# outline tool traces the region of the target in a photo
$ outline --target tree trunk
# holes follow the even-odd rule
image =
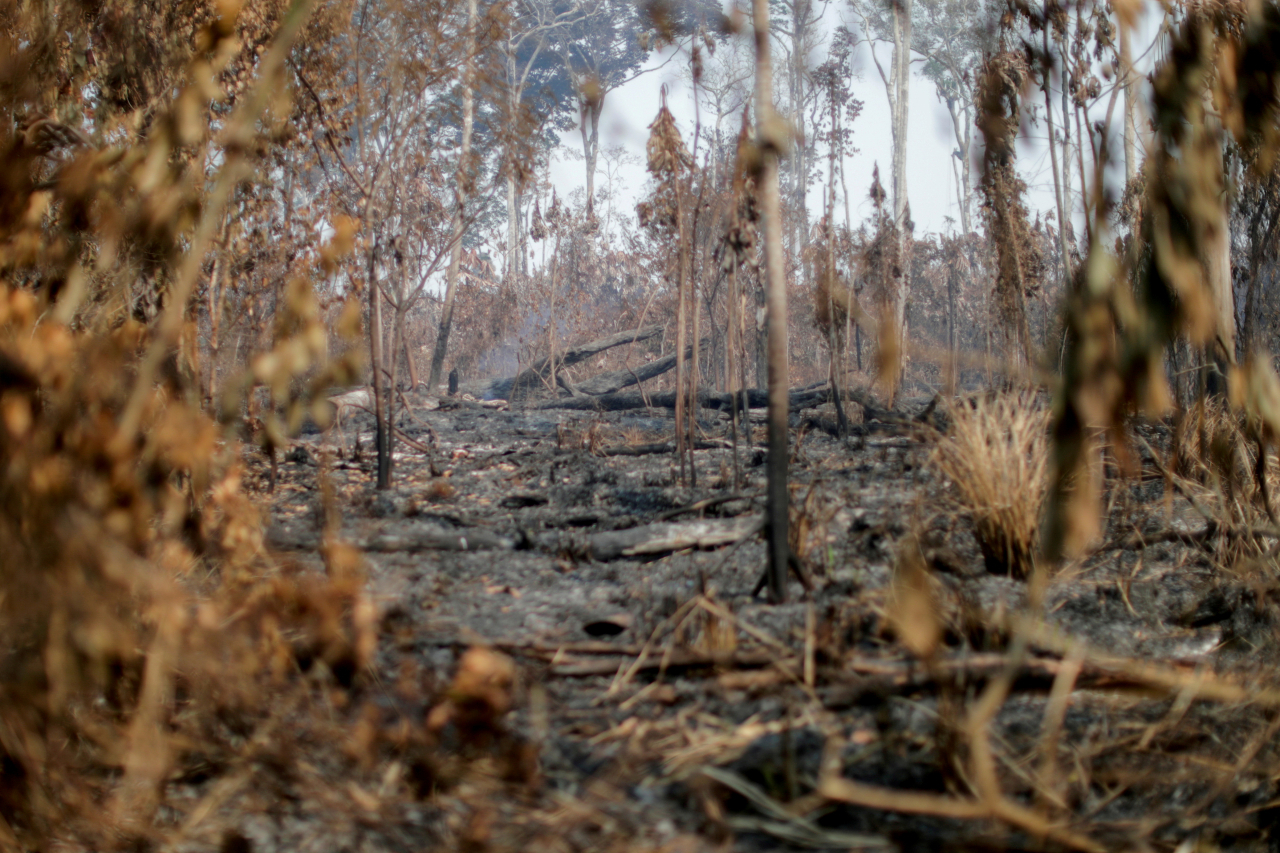
[[[697,487],[697,475],[694,456],[692,451],[696,436],[698,409],[698,390],[702,383],[700,351],[701,347],[692,347],[692,356],[689,375],[688,448],[691,487]],[[692,340],[700,340],[700,306],[698,287],[698,279],[694,269],[694,258],[696,253],[691,245],[684,250],[688,258],[688,288],[691,307]],[[695,201],[690,228],[690,244],[697,233],[699,204]]]
[[[1205,230],[1201,240],[1201,258],[1216,320],[1216,335],[1211,354],[1212,362],[1216,368],[1215,374],[1210,376],[1210,392],[1225,395],[1228,368],[1236,363],[1236,326],[1234,293],[1231,263],[1230,215],[1225,192],[1221,192],[1215,215],[1216,222]],[[1205,107],[1203,124],[1196,132],[1208,135],[1212,141],[1211,177],[1217,187],[1224,187],[1225,173],[1223,154],[1223,129],[1213,110],[1211,90],[1206,90],[1203,96]]]
[[[506,263],[505,279],[510,282],[520,269],[520,251],[518,197],[515,175],[509,172],[507,176],[507,237],[508,245]]]
[[[739,378],[740,374],[738,367],[744,359],[745,354],[741,347],[741,316],[742,306],[738,291],[738,262],[734,257],[729,273],[727,309],[727,337],[725,349],[725,390],[731,394],[740,390]],[[730,412],[731,432],[733,447],[733,489],[740,489],[741,473],[739,447],[739,408],[735,405]]]
[[[585,162],[587,208],[586,212],[589,219],[594,214],[594,179],[598,158],[599,147],[598,126],[603,107],[605,94],[601,92],[597,98],[584,102],[582,109],[581,135]]]
[[[970,120],[968,107],[958,109],[958,99],[947,97],[946,103],[952,122],[953,132],[957,145],[959,165],[957,169],[957,189],[962,234],[967,235],[971,232],[971,198],[972,194],[971,171],[971,129],[973,124]]]
[[[468,0],[467,59],[463,89],[463,124],[460,157],[457,171],[456,204],[451,231],[453,241],[439,329],[433,355],[428,383],[429,393],[436,393],[440,384],[450,331],[461,257],[465,207],[472,181],[471,146],[474,118],[474,64],[477,0]]]
[[[220,236],[214,258],[214,262],[208,289],[208,308],[210,319],[210,335],[206,395],[208,411],[217,411],[217,372],[221,345],[220,332],[222,313],[222,281],[225,265],[225,258],[229,234],[230,219],[224,216]]]
[[[685,253],[686,244],[681,179],[678,173],[673,177],[676,202],[677,234],[676,260],[677,268],[677,313],[676,344],[677,350],[675,423],[676,443],[676,454],[679,460],[680,480],[682,486],[688,482],[687,460],[685,450],[686,442],[692,439],[692,434],[687,432],[685,412],[688,367],[685,360],[687,287]]]
[[[906,312],[911,281],[909,251],[909,207],[906,169],[912,33],[912,0],[894,0],[892,4],[893,34],[893,49],[890,82],[891,95],[892,183],[894,222],[897,230],[898,255],[900,275],[893,294],[895,332],[899,339],[899,352],[905,352]]]
[[[947,391],[949,395],[954,395],[958,382],[956,326],[956,285],[957,271],[953,266],[948,272],[947,286],[948,304],[948,344]]]
[[[398,399],[399,363],[399,353],[403,347],[404,337],[404,322],[406,313],[404,300],[398,300],[397,304],[393,305],[392,332],[389,364],[386,371],[388,388],[386,396],[388,438],[393,438],[395,430],[395,413]]]
[[[390,442],[391,432],[387,418],[386,403],[383,376],[383,337],[382,296],[377,280],[376,269],[377,243],[368,252],[368,283],[370,295],[370,336],[372,380],[375,414],[375,451],[377,463],[376,488],[382,490],[390,488],[391,470],[391,449]]]
[[[1049,146],[1055,193],[1055,199],[1058,221],[1059,248],[1063,273],[1064,294],[1066,293],[1072,279],[1066,238],[1068,212],[1063,184],[1064,172],[1060,167],[1056,144],[1054,139],[1055,129],[1051,99],[1048,67],[1043,72],[1042,88],[1045,100],[1047,124],[1050,140]],[[1048,27],[1043,32],[1043,39],[1046,61],[1049,54]],[[1063,123],[1066,127],[1066,117],[1064,113]]]
[[[803,252],[809,246],[809,227],[807,206],[808,140],[805,132],[804,117],[805,89],[805,47],[810,5],[809,0],[792,0],[792,46],[790,68],[793,121],[796,131],[791,172],[793,177],[792,188],[798,238],[793,245],[793,251]]]
[[[1277,181],[1274,174],[1268,180],[1266,188],[1250,226],[1250,267],[1241,335],[1241,343],[1244,353],[1250,353],[1256,348],[1257,302],[1263,259],[1273,254],[1272,249],[1280,220],[1280,205],[1266,200],[1273,198],[1277,188]],[[1269,212],[1268,223],[1265,232],[1259,232],[1264,212]]]
[[[757,62],[756,84],[758,136],[763,149],[763,163],[758,186],[764,237],[768,342],[768,457],[767,480],[768,553],[767,586],[770,600],[776,603],[786,600],[786,584],[790,553],[789,543],[788,444],[788,348],[787,303],[779,190],[779,152],[770,136],[778,133],[772,90],[772,67],[770,53],[768,0],[753,0]]]
[[[507,189],[507,252],[505,278],[509,281],[517,274],[520,268],[519,212],[518,191],[513,154],[509,148],[506,179]],[[519,98],[516,82],[516,66],[514,53],[509,40],[506,47],[508,90],[507,120],[514,123],[519,112]]]
[[[1068,225],[1073,214],[1073,203],[1071,198],[1072,186],[1070,163],[1071,140],[1070,102],[1069,85],[1060,85],[1062,123],[1061,128],[1062,139],[1059,159],[1061,174],[1061,209],[1059,213],[1067,218],[1059,220],[1059,227],[1063,234],[1064,241],[1069,230]],[[1065,32],[1058,40],[1060,56],[1067,57],[1067,40],[1068,36]],[[1069,263],[1064,253],[1063,258],[1065,280],[1070,281]],[[1081,194],[1086,190],[1082,183]]]
[[[1124,124],[1123,133],[1126,186],[1135,179],[1137,166],[1135,114],[1136,110],[1135,91],[1135,79],[1133,71],[1128,30],[1123,30],[1120,34],[1121,41],[1120,60],[1120,71],[1125,102],[1124,111]]]
[[[484,399],[498,399],[519,400],[546,383],[550,374],[551,359],[547,358],[535,362],[515,376],[467,383],[462,391]],[[635,330],[617,333],[583,344],[567,348],[555,361],[561,369],[575,365],[599,353],[615,347],[649,340],[661,334],[664,326],[656,324]]]
[[[848,432],[848,422],[841,393],[847,344],[847,338],[844,334],[844,324],[838,321],[834,305],[835,290],[839,285],[835,256],[836,234],[834,226],[837,140],[840,132],[839,105],[833,97],[830,104],[830,113],[832,136],[828,164],[828,187],[826,205],[826,270],[829,325],[827,329],[830,353],[830,379],[837,418],[839,437],[844,438]],[[846,307],[846,317],[853,312]]]

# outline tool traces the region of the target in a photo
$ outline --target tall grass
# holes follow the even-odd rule
[[[999,393],[956,404],[950,411],[950,429],[938,442],[931,459],[935,469],[949,481],[958,506],[972,521],[988,570],[1024,577],[1031,573],[1039,543],[1040,518],[1046,495],[1048,471],[1048,411],[1029,393]]]

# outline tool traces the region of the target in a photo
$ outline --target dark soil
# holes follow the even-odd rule
[[[335,435],[305,435],[279,464],[275,493],[265,494],[270,466],[255,456],[251,473],[272,514],[271,544],[318,571],[324,475],[333,482],[340,536],[367,549],[369,583],[384,629],[375,671],[362,674],[368,695],[391,697],[403,672],[443,688],[467,647],[490,646],[515,660],[515,704],[486,760],[519,754],[505,773],[456,775],[447,787],[409,757],[389,765],[383,809],[356,829],[305,834],[326,809],[302,804],[289,820],[254,816],[237,829],[257,847],[337,849],[760,850],[884,846],[903,850],[1054,849],[1073,845],[1004,820],[951,818],[850,805],[814,794],[825,754],[829,772],[878,787],[974,800],[969,716],[986,686],[1006,671],[1015,618],[1028,606],[1027,583],[987,572],[971,528],[929,466],[931,440],[925,430],[896,425],[864,428],[856,439],[839,440],[820,428],[832,413],[809,410],[794,418],[792,467],[794,548],[816,587],[808,594],[793,577],[788,603],[774,606],[751,594],[766,564],[762,535],[721,547],[593,560],[594,537],[656,523],[742,517],[763,513],[762,426],[748,442],[696,450],[697,487],[682,487],[673,454],[605,455],[612,449],[669,442],[674,426],[666,410],[601,413],[496,410],[460,401],[432,410],[418,398],[398,426],[417,446],[397,441],[393,490],[372,489],[372,424],[365,414],[347,420],[348,441],[361,432],[358,456]],[[1197,689],[1205,680],[1248,687],[1275,681],[1277,612],[1274,567],[1239,563],[1228,572],[1216,541],[1178,541],[1170,531],[1198,534],[1206,524],[1149,464],[1143,475],[1109,482],[1109,542],[1121,543],[1137,532],[1162,541],[1147,547],[1107,547],[1054,575],[1043,595],[1047,621],[1061,636],[1034,639],[989,732],[1003,796],[1101,849],[1274,850],[1278,768],[1275,704],[1205,698]],[[909,654],[892,631],[894,566],[912,548],[928,568],[929,596],[943,629],[943,648],[927,663]],[[730,444],[728,415],[706,409],[702,430],[710,445]],[[1165,427],[1137,427],[1158,448],[1169,443]],[[1063,660],[1085,661],[1077,679],[1060,678]],[[898,405],[907,421],[928,399]]]

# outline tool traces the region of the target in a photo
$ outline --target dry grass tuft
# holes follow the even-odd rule
[[[1040,517],[1047,491],[1048,464],[1048,410],[1037,404],[1031,393],[989,395],[951,407],[951,429],[940,438],[931,459],[933,467],[953,484],[956,499],[961,509],[972,518],[988,570],[1026,577],[1032,569],[1039,540]]]
[[[1172,467],[1173,473],[1205,488],[1224,501],[1224,509],[1239,500],[1242,509],[1252,506],[1258,511],[1265,511],[1258,478],[1258,433],[1249,427],[1245,416],[1227,406],[1224,402],[1210,398],[1199,402],[1187,410],[1175,426]],[[1267,475],[1267,489],[1273,500],[1280,485],[1274,466],[1269,461],[1265,468]],[[1230,519],[1242,522],[1255,515],[1255,511],[1245,511]]]
[[[456,489],[446,478],[433,478],[424,491],[424,497],[429,501],[444,501],[452,499],[456,494]]]

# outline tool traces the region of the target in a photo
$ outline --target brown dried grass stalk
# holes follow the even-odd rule
[[[1280,491],[1280,474],[1272,460],[1274,452],[1268,441],[1263,464],[1259,465],[1259,454],[1263,449],[1258,430],[1250,426],[1246,416],[1228,406],[1224,401],[1208,398],[1198,402],[1181,416],[1175,428],[1172,452],[1172,474],[1184,480],[1182,487],[1195,493],[1203,510],[1215,516],[1216,522],[1226,528],[1265,524],[1275,516]],[[1253,546],[1244,549],[1246,554],[1255,554]]]
[[[953,406],[950,412],[951,429],[940,438],[931,459],[933,467],[953,484],[955,499],[962,510],[972,518],[977,538],[989,571],[1024,577],[1031,573],[1039,540],[1040,517],[1046,494],[1048,471],[1048,411],[1036,402],[1031,392],[985,396]]]

